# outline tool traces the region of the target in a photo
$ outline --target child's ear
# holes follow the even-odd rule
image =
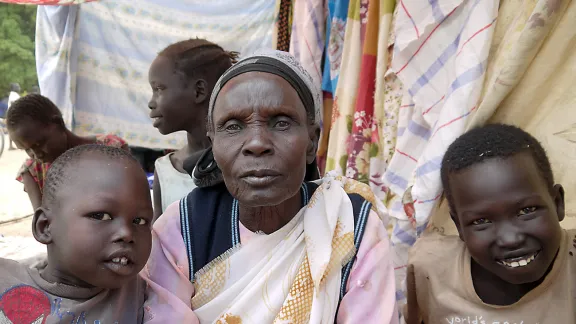
[[[560,222],[564,219],[565,215],[565,195],[563,187],[559,184],[555,184],[553,188],[554,196],[554,200],[556,207],[557,212],[559,221]]]
[[[55,115],[51,117],[52,123],[53,123],[64,128],[66,127],[65,124],[65,123],[62,117],[57,115]]]
[[[50,223],[51,223],[50,219],[47,215],[46,211],[42,206],[35,211],[32,223],[32,230],[34,238],[39,242],[46,245],[52,243],[52,239],[50,229]]]
[[[207,87],[207,82],[203,79],[197,79],[194,85],[195,93],[195,104],[199,104],[203,102],[208,99],[209,99],[210,95],[208,92]]]
[[[455,214],[451,209],[450,211],[450,216],[456,227],[458,232],[458,234],[461,240],[464,241],[463,236],[463,235],[458,217]]]

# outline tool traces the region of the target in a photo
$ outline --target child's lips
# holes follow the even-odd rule
[[[108,261],[103,264],[110,270],[120,276],[131,276],[135,274],[135,266],[133,262],[127,261],[126,263],[110,261]]]

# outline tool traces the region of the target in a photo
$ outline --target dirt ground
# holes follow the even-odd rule
[[[45,251],[45,247],[34,239],[31,232],[31,223],[32,217],[25,217],[32,214],[33,210],[27,195],[23,190],[22,184],[15,180],[17,172],[22,163],[27,157],[26,153],[22,151],[8,151],[8,143],[6,138],[5,150],[0,157],[0,258],[24,259],[35,254],[39,251]]]

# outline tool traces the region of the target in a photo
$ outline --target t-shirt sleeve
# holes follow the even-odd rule
[[[188,270],[188,260],[186,254],[186,248],[183,241],[180,227],[179,202],[175,202],[167,208],[165,212],[155,223],[152,234],[153,238],[151,254],[147,264],[141,273],[142,278],[147,282],[147,294],[144,306],[144,323],[158,323],[162,324],[171,323],[200,323],[191,308],[191,299],[194,294],[194,287],[189,279]]]
[[[399,320],[395,292],[396,292],[394,270],[392,264],[390,242],[386,229],[376,212],[371,211],[366,225],[366,230],[363,237],[347,284],[346,293],[341,302],[337,316],[337,323],[385,323],[397,324]]]

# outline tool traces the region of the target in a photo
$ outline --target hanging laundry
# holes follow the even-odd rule
[[[541,0],[535,1],[511,0],[501,3],[499,11],[498,20],[492,44],[484,90],[477,112],[467,125],[468,129],[487,123],[505,123],[519,126],[537,138],[545,149],[551,162],[555,177],[555,182],[561,184],[566,188],[576,188],[576,174],[572,171],[576,161],[576,96],[572,87],[576,82],[576,53],[574,49],[576,45],[576,2],[564,0],[553,2]],[[445,234],[456,234],[456,229],[448,214],[448,205],[444,201],[431,218],[428,230]],[[576,198],[572,195],[566,195],[565,208],[567,217],[560,223],[563,228],[570,229],[576,228]]]
[[[143,0],[105,0],[79,6],[39,6],[38,10],[36,42],[36,54],[39,82],[42,92],[55,102],[63,111],[67,123],[73,126],[73,130],[80,136],[90,136],[107,133],[114,133],[127,140],[131,145],[161,149],[182,147],[186,141],[183,134],[164,136],[151,126],[148,104],[151,92],[148,82],[148,68],[157,53],[168,44],[193,37],[207,38],[228,50],[240,51],[241,56],[261,48],[271,48],[276,15],[276,2],[268,0],[215,0],[200,3],[194,0],[165,1]]]
[[[330,9],[330,30],[327,34],[328,41],[327,42],[326,55],[329,67],[325,69],[323,79],[323,90],[335,94],[341,67],[343,50],[344,50],[344,42],[348,12],[350,0],[334,0],[333,5],[334,10]]]
[[[290,52],[302,65],[311,75],[316,86],[320,89],[322,80],[322,62],[325,40],[325,26],[326,12],[324,6],[324,0],[310,0],[306,1],[295,1],[293,5],[293,14],[292,29],[290,37]]]
[[[35,5],[68,5],[79,4],[87,2],[99,1],[97,0],[0,0],[0,3],[20,4]]]
[[[278,17],[277,30],[276,49],[283,51],[288,52],[290,47],[291,31],[292,7],[292,0],[280,0]]]

